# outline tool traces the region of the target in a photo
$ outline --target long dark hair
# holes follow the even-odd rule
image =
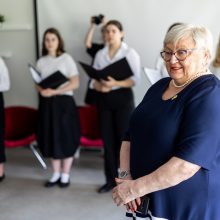
[[[57,29],[53,28],[48,28],[44,33],[43,37],[42,46],[42,55],[44,56],[48,54],[48,51],[45,45],[46,34],[47,35],[49,33],[56,35],[58,39],[58,47],[56,52],[56,56],[59,56],[65,52],[64,47],[64,42],[62,37],[61,36],[61,35]]]

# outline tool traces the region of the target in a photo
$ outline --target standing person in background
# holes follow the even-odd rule
[[[5,178],[4,167],[4,163],[6,160],[4,144],[4,120],[5,122],[4,113],[4,101],[2,92],[9,90],[10,86],[10,82],[9,75],[7,67],[4,62],[2,58],[0,56],[0,183]]]
[[[44,89],[38,86],[37,89],[40,95],[39,106],[39,123],[37,139],[39,146],[44,157],[49,157],[51,159],[53,174],[49,181],[45,182],[45,187],[51,187],[57,184],[61,187],[67,187],[70,183],[70,172],[74,154],[79,146],[80,132],[79,118],[76,105],[73,96],[73,90],[76,90],[79,86],[79,80],[77,67],[73,59],[69,54],[65,53],[63,40],[59,32],[54,28],[48,28],[43,35],[42,56],[37,63],[37,67],[42,74],[43,79],[49,76],[58,70],[70,80],[56,89]]]
[[[215,74],[218,78],[219,80],[220,78],[220,37],[219,39],[216,51],[216,55],[213,61],[210,66],[210,68],[211,72]]]
[[[137,84],[140,78],[141,67],[140,62],[140,58],[136,51],[123,42],[124,34],[122,24],[116,20],[110,20],[105,27],[105,32],[107,45],[96,54],[93,67],[97,69],[101,69],[123,58],[126,58],[133,72],[133,76],[123,80],[119,81],[109,76],[107,80],[97,81],[92,79],[91,86],[99,93],[98,108],[99,115],[100,117],[102,137],[104,142],[104,163],[106,182],[103,186],[98,189],[99,194],[110,191],[115,185],[115,177],[118,173],[119,155],[121,140],[128,126],[128,122],[131,114],[134,108],[134,102],[133,93],[131,88],[136,84]]]
[[[94,59],[94,58],[96,54],[99,50],[104,48],[106,40],[105,39],[105,28],[106,20],[105,16],[100,14],[99,16],[95,16],[91,17],[89,30],[88,31],[85,38],[85,45],[87,53]],[[102,38],[102,42],[100,43],[94,43],[93,40],[95,30],[97,25],[101,25],[100,24],[102,25],[101,30]]]
[[[85,45],[87,53],[91,56],[92,60],[92,64],[93,64],[96,53],[100,50],[104,48],[106,41],[105,32],[105,28],[106,20],[105,16],[100,14],[99,16],[95,16],[91,17],[89,29],[85,38]],[[88,86],[85,97],[85,103],[88,104],[93,105],[97,104],[98,100],[99,97],[97,92],[94,90],[89,88],[89,87],[91,80],[91,78],[88,82]],[[95,30],[97,25],[101,25],[100,24],[102,25],[101,29],[102,39],[103,42],[101,43],[94,43],[93,40]]]

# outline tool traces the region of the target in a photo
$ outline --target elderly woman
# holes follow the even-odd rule
[[[113,199],[117,205],[126,204],[128,210],[133,211],[135,216],[140,216],[145,219],[164,220],[220,220],[220,136],[219,132],[220,118],[220,81],[207,69],[212,43],[212,37],[209,31],[203,27],[184,24],[175,27],[165,35],[164,46],[161,55],[165,62],[170,78],[164,78],[151,87],[140,104],[133,113],[130,122],[130,126],[121,148],[120,157],[120,166],[119,179],[115,179],[119,185],[113,189]],[[148,212],[144,214],[139,213],[140,197],[148,195]]]

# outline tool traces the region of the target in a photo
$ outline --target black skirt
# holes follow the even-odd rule
[[[5,154],[4,141],[4,126],[5,122],[4,115],[4,104],[3,95],[1,91],[0,94],[0,163],[1,163],[5,162],[6,158]]]
[[[64,159],[73,156],[77,149],[79,145],[80,141],[80,128],[79,117],[76,105],[74,100],[72,96],[63,95],[46,98],[40,96],[38,122],[37,139],[38,145],[44,157],[48,157],[56,159]]]

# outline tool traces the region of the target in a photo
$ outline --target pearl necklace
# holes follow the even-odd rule
[[[212,73],[208,71],[209,72],[202,73],[198,73],[194,75],[190,78],[184,83],[180,85],[177,85],[174,80],[175,79],[172,79],[172,83],[174,87],[179,88],[181,88],[187,85],[193,80],[201,76],[206,75],[212,74]]]

